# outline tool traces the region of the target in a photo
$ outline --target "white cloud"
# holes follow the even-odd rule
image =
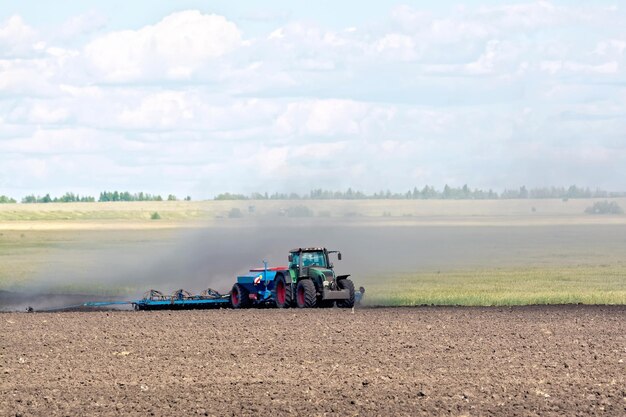
[[[189,102],[184,93],[180,92],[164,92],[148,96],[142,100],[138,107],[123,110],[120,115],[120,121],[123,125],[131,128],[136,127],[141,127],[145,129],[174,128],[181,127],[194,118],[194,104]]]
[[[268,37],[269,40],[277,39],[281,39],[285,37],[284,30],[284,28],[278,28],[269,34]]]
[[[105,15],[94,10],[92,10],[85,13],[73,16],[66,20],[59,30],[62,37],[68,39],[83,35],[88,34],[101,29],[106,25],[108,19]]]
[[[539,0],[530,2],[514,4],[508,4],[481,8],[478,13],[479,17],[496,25],[503,28],[514,29],[528,29],[541,26],[553,25],[573,16],[570,8],[556,6],[550,1]]]
[[[59,89],[62,93],[66,94],[74,98],[79,99],[101,98],[104,96],[104,92],[103,88],[96,86],[77,86],[69,84],[60,84]]]
[[[608,40],[603,40],[598,43],[594,53],[602,57],[623,57],[626,50],[626,39],[610,39]]]
[[[69,115],[67,109],[51,107],[42,103],[40,103],[35,105],[30,109],[30,113],[28,119],[29,122],[35,124],[49,124],[60,123],[66,121]]]
[[[19,15],[15,15],[0,23],[0,57],[4,56],[8,57],[30,55],[34,50],[38,35],[36,31],[31,27],[27,25]]]
[[[477,61],[467,64],[466,68],[469,72],[479,74],[485,74],[492,73],[494,70],[495,62],[502,50],[500,44],[497,40],[488,41],[485,51],[479,58]]]
[[[85,47],[85,55],[101,77],[108,81],[119,82],[139,81],[162,77],[173,79],[189,78],[203,69],[209,70],[208,65],[216,59],[233,50],[241,45],[241,35],[236,25],[222,16],[203,14],[197,11],[185,11],[171,14],[158,23],[135,31],[128,30],[109,33],[94,40]]]
[[[288,68],[302,59],[310,59],[318,61],[334,62],[340,60],[352,59],[356,56],[361,55],[367,50],[368,46],[356,30],[346,30],[338,31],[328,30],[307,22],[292,22],[271,32],[266,38],[257,42],[255,46],[259,48],[273,59],[280,59],[279,65],[284,68]]]
[[[358,134],[361,130],[361,126],[370,111],[370,105],[349,100],[341,100],[331,99],[289,103],[284,113],[277,118],[276,125],[279,132],[285,135],[315,135],[319,136],[350,135]]]
[[[406,31],[414,31],[419,28],[428,25],[433,18],[432,14],[425,10],[418,10],[407,5],[401,5],[393,8],[390,13],[391,18],[395,26],[398,26]]]
[[[568,73],[599,74],[615,74],[619,72],[620,66],[618,62],[613,61],[597,64],[590,64],[568,61],[545,61],[540,63],[540,69],[551,74]]]
[[[50,161],[42,158],[37,158],[28,157],[24,158],[21,158],[19,162],[16,161],[7,165],[7,171],[12,169],[16,172],[28,172],[27,179],[28,183],[32,183],[32,178],[41,181],[45,181],[45,179],[49,177],[51,173],[49,167]]]
[[[378,53],[386,57],[403,61],[408,61],[415,60],[417,57],[416,45],[412,37],[406,35],[394,33],[390,33],[374,43],[374,50]]]
[[[118,114],[117,121],[114,117],[108,122],[122,128],[145,130],[200,130],[215,131],[224,130],[235,131],[247,128],[263,123],[267,126],[271,125],[271,120],[278,112],[281,106],[268,100],[249,98],[232,99],[224,96],[213,96],[203,91],[167,91],[157,93],[141,95],[137,103],[133,100],[126,99],[131,105],[126,105],[120,110],[111,109],[111,116]]]
[[[62,155],[80,153],[95,153],[104,149],[111,140],[105,133],[88,129],[64,128],[62,129],[38,129],[29,137],[12,139],[0,141],[0,151],[10,153],[33,154],[58,154]]]
[[[47,61],[41,59],[29,60],[13,59],[15,60],[0,60],[0,96],[4,95],[23,96],[47,96],[55,93],[56,88],[50,81],[51,73]]]
[[[339,22],[333,29],[314,21],[265,21],[263,30],[246,26],[246,18],[235,24],[226,17],[191,11],[176,12],[135,30],[107,31],[104,17],[93,14],[78,15],[56,28],[32,28],[18,16],[0,23],[0,175],[25,188],[54,183],[63,189],[86,185],[79,178],[83,172],[94,178],[93,187],[112,187],[111,183],[156,187],[190,187],[208,181],[202,196],[226,190],[253,191],[264,185],[271,191],[290,191],[285,175],[305,183],[314,177],[321,188],[351,186],[372,191],[457,180],[483,187],[543,183],[541,169],[559,166],[551,173],[560,181],[584,185],[585,171],[577,169],[577,163],[626,165],[624,142],[626,93],[618,86],[626,74],[625,12],[542,1],[527,1],[486,7],[441,8],[399,6],[369,24],[355,26],[353,21]],[[11,172],[17,160],[34,171]],[[596,156],[584,160],[582,153],[567,150],[576,146]]]

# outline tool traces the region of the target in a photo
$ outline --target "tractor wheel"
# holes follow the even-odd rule
[[[298,282],[296,290],[296,300],[298,308],[311,308],[316,306],[317,298],[316,289],[314,284],[311,279],[303,279]]]
[[[234,309],[239,309],[246,308],[250,305],[249,292],[240,284],[236,283],[232,289],[230,298],[231,304]]]
[[[287,283],[283,275],[279,275],[276,281],[276,286],[275,288],[276,294],[275,298],[276,302],[276,306],[279,308],[289,308],[292,304],[292,297],[293,297],[291,284],[287,284]]]
[[[341,290],[345,289],[349,291],[349,298],[344,300],[337,300],[337,306],[341,308],[352,308],[355,303],[355,291],[353,282],[349,279],[343,279],[338,281],[338,286]]]

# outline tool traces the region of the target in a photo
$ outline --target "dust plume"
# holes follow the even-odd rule
[[[587,253],[589,263],[607,259],[600,250],[593,257],[588,250],[590,245],[598,248],[617,245],[622,238],[622,229],[596,226],[593,233],[586,226],[496,227],[474,226],[426,226],[365,219],[353,220],[342,218],[291,218],[267,217],[221,220],[215,225],[179,231],[166,235],[151,235],[149,231],[135,231],[132,240],[123,239],[112,231],[108,232],[106,245],[92,248],[67,248],[53,252],[47,268],[21,291],[39,297],[38,307],[45,304],[43,294],[71,294],[69,301],[76,302],[76,294],[86,294],[84,301],[115,298],[136,299],[152,287],[168,294],[180,287],[196,294],[209,287],[227,294],[238,276],[251,268],[261,267],[266,259],[270,266],[286,265],[288,252],[293,247],[321,246],[342,251],[343,261],[333,260],[338,274],[351,274],[357,286],[380,281],[393,274],[429,271],[446,271],[463,268],[540,265],[558,257],[561,264],[577,265],[582,261],[581,254]],[[7,301],[0,299],[3,308],[7,309]]]

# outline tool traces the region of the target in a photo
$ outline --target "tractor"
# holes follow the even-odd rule
[[[325,308],[336,305],[341,308],[352,308],[355,303],[355,292],[353,282],[347,278],[351,275],[335,275],[333,264],[330,259],[330,254],[336,253],[339,261],[343,258],[339,251],[329,251],[325,248],[297,248],[290,251],[288,258],[289,266],[268,268],[266,261],[264,268],[251,269],[249,274],[237,277],[237,281],[231,292],[231,305],[235,308],[244,308],[254,305],[271,305],[281,308],[297,307],[302,308],[320,307]]]

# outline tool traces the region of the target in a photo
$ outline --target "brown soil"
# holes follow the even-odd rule
[[[606,307],[584,306],[509,308],[441,308],[329,310],[279,310],[143,312],[0,313],[0,415],[334,415],[626,415],[626,306]]]

